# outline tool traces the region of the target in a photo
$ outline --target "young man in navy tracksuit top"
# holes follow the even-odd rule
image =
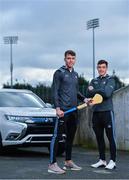
[[[73,67],[75,63],[76,59],[76,55],[74,51],[70,50],[67,50],[64,55],[65,65],[60,68],[54,73],[53,80],[53,84],[52,88],[53,92],[53,97],[54,103],[56,110],[56,114],[60,118],[56,120],[55,124],[54,135],[53,135],[50,147],[50,163],[48,168],[48,172],[51,173],[62,174],[66,172],[64,171],[68,169],[73,170],[81,170],[82,168],[76,165],[72,160],[72,148],[73,142],[77,127],[77,112],[73,112],[64,116],[64,111],[68,110],[73,107],[77,107],[77,101],[78,97],[81,101],[87,102],[87,100],[78,90],[78,76],[77,72],[74,71]],[[58,131],[60,119],[64,121],[66,137],[66,142],[65,153],[66,151],[65,161],[63,169],[61,169],[58,165],[56,161],[56,153],[58,142]]]
[[[87,97],[91,98],[92,97],[97,93],[101,94],[103,98],[103,102],[100,104],[94,105],[93,108],[93,116],[92,120],[93,124],[93,129],[95,133],[97,141],[99,153],[99,161],[96,163],[91,165],[92,167],[97,168],[103,166],[105,166],[106,169],[112,169],[116,167],[116,162],[115,164],[116,158],[116,151],[115,134],[115,130],[114,123],[115,125],[114,118],[113,108],[112,97],[113,92],[115,89],[115,81],[113,77],[108,75],[107,72],[108,66],[108,62],[104,60],[100,60],[97,65],[97,69],[99,74],[99,77],[96,78],[91,81],[89,85],[87,93]],[[104,130],[105,128],[106,135],[109,141],[110,149],[110,160],[108,164],[106,163],[105,154],[105,147],[104,134]]]

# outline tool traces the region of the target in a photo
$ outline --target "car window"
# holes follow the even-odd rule
[[[45,107],[45,103],[42,100],[32,93],[28,93],[16,92],[0,92],[0,107]]]

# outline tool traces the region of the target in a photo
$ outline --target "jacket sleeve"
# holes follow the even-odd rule
[[[113,92],[115,89],[115,82],[114,78],[109,78],[107,81],[107,82],[104,88],[102,88],[94,89],[94,85],[92,80],[89,86],[93,86],[93,90],[89,90],[88,88],[87,92],[87,96],[89,97],[92,97],[97,93],[101,95],[102,95],[102,97],[106,99],[112,96]]]
[[[92,79],[91,82],[90,81],[89,85],[87,89],[87,93],[86,94],[87,98],[92,98],[96,93],[95,89],[94,88],[94,84]],[[93,90],[89,90],[90,85],[91,86],[93,87]]]
[[[61,82],[61,74],[58,70],[54,73],[53,78],[52,89],[52,93],[53,101],[55,108],[60,107],[59,102],[59,89]]]
[[[99,93],[104,97],[102,98],[106,98],[106,99],[112,96],[113,93],[115,89],[115,82],[114,78],[109,78],[108,81],[105,86],[104,89],[102,89],[98,90],[98,94]]]
[[[85,97],[86,98],[82,93],[78,91],[77,96],[78,99],[82,101],[84,101]]]

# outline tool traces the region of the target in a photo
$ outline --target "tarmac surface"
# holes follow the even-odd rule
[[[98,152],[95,150],[91,150],[80,147],[74,147],[73,150],[73,159],[77,164],[83,168],[81,171],[67,171],[65,174],[61,175],[51,174],[47,172],[48,165],[49,161],[49,154],[47,148],[30,147],[28,148],[21,148],[17,150],[12,150],[6,151],[0,155],[0,179],[129,179],[129,152],[125,151],[121,151],[117,152],[117,168],[113,170],[107,170],[104,168],[100,168],[96,169],[90,167],[91,164],[96,162],[98,159]],[[65,156],[63,154],[61,157],[57,157],[58,164],[62,167],[63,167],[64,160]],[[107,157],[107,162],[109,159],[109,152],[106,153]]]

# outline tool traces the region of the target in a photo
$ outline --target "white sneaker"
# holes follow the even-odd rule
[[[108,164],[108,165],[104,168],[109,169],[111,170],[116,168],[116,163],[112,160],[110,160]]]
[[[97,163],[91,165],[91,167],[95,168],[104,167],[107,165],[106,161],[100,159]]]
[[[49,173],[60,174],[64,174],[66,172],[58,166],[57,163],[52,163],[54,164],[50,164],[48,167],[48,171]]]

